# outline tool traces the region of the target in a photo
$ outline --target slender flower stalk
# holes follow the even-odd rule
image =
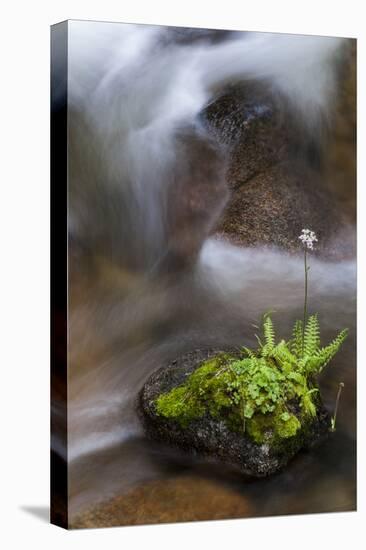
[[[245,409],[245,401],[243,397],[242,398],[242,429],[244,434],[246,430],[246,426]]]
[[[331,431],[333,431],[333,433],[336,429],[336,420],[339,403],[342,390],[344,386],[344,382],[340,382],[339,385],[336,400],[334,412],[333,418],[332,416],[331,421]]]
[[[307,250],[314,250],[314,242],[317,242],[318,240],[315,233],[308,229],[303,229],[302,233],[299,237],[304,247],[304,268],[305,278],[304,301],[303,315],[302,336],[302,354],[304,351],[304,347],[305,331],[307,320],[307,311],[308,289],[308,272],[310,268],[307,263]]]
[[[304,353],[304,344],[305,330],[307,319],[307,307],[308,285],[308,271],[309,269],[307,265],[307,249],[308,248],[304,247],[304,270],[305,274],[304,295],[304,302],[303,315],[302,336],[302,353]]]

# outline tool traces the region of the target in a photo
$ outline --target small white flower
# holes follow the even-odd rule
[[[318,242],[315,232],[312,231],[308,229],[304,229],[303,228],[302,233],[299,237],[299,238],[304,246],[309,249],[312,250],[314,249],[314,242]]]

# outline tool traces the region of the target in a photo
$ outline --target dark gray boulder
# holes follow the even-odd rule
[[[267,476],[274,473],[282,468],[302,449],[310,448],[314,445],[329,432],[329,417],[325,410],[321,409],[314,421],[307,429],[288,439],[279,447],[274,447],[267,444],[260,445],[255,443],[247,436],[230,430],[224,420],[216,419],[207,414],[203,417],[190,422],[188,426],[182,427],[178,422],[158,415],[156,411],[155,402],[158,396],[185,382],[186,378],[205,360],[218,353],[218,350],[197,350],[188,353],[156,371],[147,381],[140,392],[138,398],[138,411],[148,437],[154,440],[180,449],[185,452],[206,457],[212,461],[220,462],[240,470],[244,474],[257,477]]]

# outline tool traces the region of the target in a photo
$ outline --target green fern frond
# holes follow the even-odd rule
[[[348,329],[343,329],[337,336],[330,344],[323,348],[318,350],[311,356],[307,356],[305,359],[304,369],[307,373],[312,374],[316,374],[321,372],[324,368],[336,354],[339,350],[342,344],[346,338],[348,333]]]
[[[297,370],[302,373],[306,374],[307,370],[308,370],[307,366],[309,361],[309,357],[301,357],[298,361],[297,366]]]
[[[292,369],[296,366],[297,362],[297,358],[295,356],[290,350],[287,343],[283,340],[274,347],[271,353],[272,356],[276,361],[282,370],[285,364],[291,365]]]
[[[293,354],[298,358],[302,356],[303,349],[302,351],[302,340],[303,322],[300,320],[296,320],[294,325],[292,334],[292,338],[289,344],[290,349]]]
[[[249,348],[248,348],[244,346],[243,348],[242,346],[242,351],[246,353],[249,358],[256,358],[256,355],[254,351]]]
[[[305,329],[304,336],[304,346],[303,355],[311,357],[319,350],[320,342],[320,336],[319,323],[318,319],[317,314],[309,316]]]
[[[312,399],[312,395],[313,393],[317,393],[320,391],[316,388],[315,388],[308,391],[302,396],[301,401],[301,406],[305,413],[306,414],[310,416],[315,417],[316,415],[316,407]]]
[[[275,332],[273,323],[269,313],[264,316],[263,325],[263,332],[265,344],[263,347],[262,354],[265,355],[272,351],[275,345]]]
[[[302,388],[306,387],[306,377],[302,374],[299,372],[295,371],[291,371],[288,375],[288,379],[289,379],[294,382],[299,386]]]
[[[263,347],[263,344],[260,338],[256,333],[255,336],[255,337],[257,341],[259,346],[258,351],[260,354]]]
[[[348,333],[348,329],[343,329],[332,342],[325,347],[319,350],[316,355],[318,360],[319,368],[320,373],[324,368],[336,354],[347,337]]]

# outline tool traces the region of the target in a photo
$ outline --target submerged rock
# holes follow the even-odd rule
[[[158,396],[184,383],[189,375],[193,373],[204,361],[218,354],[218,350],[198,350],[188,353],[156,371],[147,381],[140,392],[138,400],[138,408],[147,436],[152,439],[178,448],[189,453],[194,453],[239,469],[244,474],[257,477],[267,476],[274,473],[284,467],[295,454],[302,449],[311,447],[329,431],[329,418],[327,412],[321,407],[315,419],[306,429],[302,429],[294,436],[284,440],[281,445],[257,444],[247,435],[230,429],[224,420],[206,414],[200,418],[192,420],[184,427],[177,421],[158,415],[155,402]]]
[[[252,517],[254,512],[247,498],[233,489],[215,481],[197,476],[184,474],[182,475],[144,482],[124,494],[113,497],[109,500],[79,514],[71,522],[71,528],[75,529],[82,528],[108,527],[126,525],[155,524],[160,523],[190,521],[203,521]]]

